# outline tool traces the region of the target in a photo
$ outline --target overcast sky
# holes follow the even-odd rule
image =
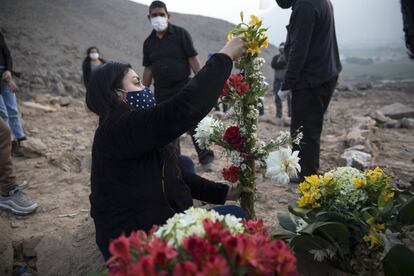
[[[337,33],[340,44],[344,46],[403,46],[402,21],[400,11],[399,0],[331,0],[334,6],[335,12]],[[272,43],[277,44],[285,39],[286,33],[285,27],[288,23],[290,14],[290,10],[281,10],[273,0],[176,0],[164,0],[169,10],[175,12],[202,15],[222,19],[234,23],[239,23],[239,12],[242,11],[247,15],[256,14],[264,19],[264,25],[270,27],[268,34]],[[148,5],[153,1],[151,0],[133,0],[133,1]]]

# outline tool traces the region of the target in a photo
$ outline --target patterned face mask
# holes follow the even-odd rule
[[[134,110],[143,110],[151,108],[155,106],[156,104],[155,98],[153,93],[152,92],[149,88],[145,87],[143,90],[133,91],[128,91],[126,95],[126,101],[130,108]]]

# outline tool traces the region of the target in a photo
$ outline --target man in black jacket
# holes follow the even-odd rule
[[[300,150],[300,164],[302,169],[299,180],[300,181],[306,176],[317,173],[319,168],[320,142],[324,114],[328,106],[336,85],[339,73],[343,69],[340,62],[335,29],[333,8],[330,0],[275,0],[281,8],[293,8],[288,28],[288,32],[285,49],[288,64],[284,82],[282,86],[282,95],[292,92],[292,109],[291,134],[295,134],[300,128],[303,133],[303,138],[300,147],[293,145],[294,150]]]
[[[148,87],[151,85],[152,80],[154,80],[155,95],[157,103],[160,103],[170,99],[178,93],[182,88],[186,86],[190,79],[190,68],[196,75],[201,68],[197,52],[194,47],[192,39],[188,31],[181,27],[169,23],[170,16],[164,3],[160,1],[153,1],[149,8],[149,13],[148,17],[154,29],[144,42],[143,51],[143,64],[144,68],[143,79],[143,84]],[[190,134],[200,162],[204,168],[211,170],[211,163],[214,159],[214,155],[213,151],[199,148],[194,137],[196,124],[188,133]],[[177,138],[176,144],[179,152],[179,142]]]

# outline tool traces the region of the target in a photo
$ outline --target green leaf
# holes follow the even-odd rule
[[[296,223],[292,218],[290,214],[290,213],[285,212],[281,212],[277,214],[278,221],[281,226],[285,229],[291,232],[296,233],[297,224]]]
[[[383,268],[385,276],[410,276],[414,275],[414,268],[413,264],[414,256],[414,252],[405,247],[401,245],[396,245],[390,250],[383,260]]]
[[[299,232],[304,233],[311,234],[320,236],[324,238],[325,239],[329,240],[333,243],[336,243],[347,242],[349,237],[349,232],[347,226],[341,223],[331,222],[318,222],[310,224],[302,230]]]
[[[308,216],[306,215],[312,211],[312,209],[310,209],[297,207],[297,205],[295,204],[291,204],[288,206],[288,210],[293,214],[304,219],[305,218]]]
[[[314,250],[319,250],[328,248],[332,245],[331,244],[330,242],[320,237],[309,235],[303,234],[293,238],[290,244],[292,247],[294,251],[303,250],[309,252],[307,251]]]
[[[409,225],[414,224],[414,198],[412,198],[409,200],[400,208],[398,217],[398,221],[399,221],[404,224]]]

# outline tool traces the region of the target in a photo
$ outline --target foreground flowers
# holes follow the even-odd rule
[[[221,216],[214,212],[197,209],[192,209],[184,214],[180,214],[173,217],[153,234],[147,235],[143,231],[134,232],[128,237],[123,235],[110,243],[110,251],[112,256],[108,263],[110,275],[118,276],[127,275],[195,275],[199,276],[206,275],[298,275],[296,268],[296,259],[286,244],[280,240],[273,240],[268,232],[263,230],[263,221],[242,221],[232,216]]]

